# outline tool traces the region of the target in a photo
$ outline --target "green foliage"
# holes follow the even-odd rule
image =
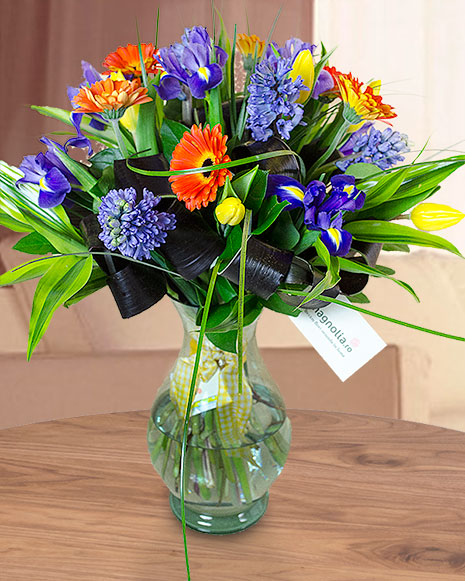
[[[240,198],[247,209],[257,212],[260,208],[264,199],[267,187],[267,180],[268,172],[259,169],[258,165],[251,170],[244,173],[232,181],[232,186],[236,194]]]
[[[291,250],[300,242],[300,234],[293,222],[290,212],[282,212],[275,221],[271,230],[267,234],[267,238],[270,244],[274,245],[283,250]]]
[[[316,230],[311,230],[305,229],[303,233],[300,238],[300,240],[294,249],[295,254],[300,254],[315,244],[316,240],[320,237],[320,232]]]
[[[94,266],[91,275],[86,284],[76,293],[69,299],[63,305],[68,308],[70,306],[78,302],[94,293],[103,288],[107,285],[107,275],[98,267]]]
[[[92,164],[92,168],[96,170],[100,173],[104,171],[107,167],[111,166],[112,167],[115,160],[124,159],[119,149],[114,147],[109,147],[98,152],[92,155],[89,159],[90,163]]]
[[[374,219],[389,221],[409,210],[419,203],[430,197],[441,188],[438,186],[431,190],[427,190],[416,195],[397,199],[394,199],[366,211],[362,210],[356,213],[355,216],[347,215],[348,221],[353,221],[352,218],[357,220]]]
[[[262,306],[276,312],[290,316],[297,317],[301,311],[297,308],[286,303],[281,299],[278,293],[274,293],[268,300],[260,299]]]
[[[27,235],[19,240],[13,247],[15,250],[26,253],[36,255],[41,255],[51,253],[56,253],[56,250],[45,237],[40,234],[36,232],[32,232]]]
[[[347,297],[350,301],[352,303],[366,304],[371,303],[369,299],[364,293],[360,292],[353,295],[350,295]]]
[[[288,201],[279,202],[276,196],[269,196],[271,197],[265,198],[259,210],[258,215],[257,226],[252,232],[253,235],[260,235],[270,228],[285,208],[289,205]]]
[[[56,309],[74,295],[87,283],[92,271],[92,257],[64,256],[55,261],[42,277],[37,286],[33,301],[30,321],[27,359],[30,360],[32,354],[47,328]]]
[[[156,98],[157,94],[156,90],[152,84],[147,84],[148,96],[152,98],[152,101],[140,105],[135,136],[135,142],[138,152],[143,152],[143,156],[158,154],[158,150],[156,124]],[[143,67],[144,73],[145,71],[145,67]]]
[[[458,249],[451,243],[442,237],[425,232],[406,226],[390,222],[386,222],[369,220],[363,221],[351,222],[343,227],[351,233],[356,240],[367,242],[375,242],[401,244],[409,244],[447,250],[461,257],[461,255]]]
[[[403,182],[407,178],[409,168],[404,168],[403,170],[390,173],[387,173],[377,180],[376,184],[366,189],[361,186],[359,187],[366,193],[366,199],[363,208],[365,210],[374,206],[376,206],[388,200],[396,193]]]
[[[186,131],[188,131],[187,127],[181,123],[165,118],[161,127],[161,137],[163,153],[168,162],[170,162],[174,150]]]
[[[33,260],[17,266],[0,276],[0,287],[7,286],[23,282],[37,278],[45,274],[60,257],[48,257],[46,258]]]
[[[349,166],[345,172],[346,175],[351,175],[358,179],[364,179],[376,174],[380,173],[380,168],[374,164],[364,163],[356,163]]]

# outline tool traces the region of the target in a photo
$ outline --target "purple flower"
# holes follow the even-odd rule
[[[196,26],[190,29],[185,29],[185,33],[181,39],[182,43],[176,43],[168,47],[160,48],[158,59],[165,72],[161,74],[160,83],[156,88],[161,98],[165,100],[176,98],[185,98],[182,89],[182,85],[186,85],[194,97],[200,99],[205,99],[205,92],[218,86],[223,80],[223,68],[228,57],[227,53],[218,46],[214,46],[207,30],[203,27]]]
[[[164,243],[168,230],[173,230],[177,222],[174,214],[158,211],[153,208],[160,202],[160,197],[155,197],[153,193],[144,188],[142,200],[136,203],[137,194],[135,188],[125,188],[127,189],[111,190],[103,197],[99,210],[98,219],[103,231],[99,236],[107,249],[114,251],[118,250],[123,255],[137,259],[150,258],[150,251]]]
[[[331,90],[334,86],[334,82],[332,77],[330,73],[324,69],[322,69],[316,81],[315,82],[314,87],[312,93],[312,98],[317,99],[321,94]]]
[[[279,201],[287,200],[291,204],[284,209],[302,208],[304,212],[304,223],[309,230],[317,230],[321,232],[321,239],[332,256],[345,256],[350,249],[352,238],[351,234],[343,229],[343,212],[361,210],[365,201],[365,194],[355,187],[355,177],[339,174],[331,178],[331,191],[327,194],[327,187],[323,182],[315,180],[309,183],[306,188],[294,179],[272,174],[268,177],[267,196],[276,195]]]
[[[24,176],[15,183],[30,183],[40,185],[38,203],[40,207],[47,208],[54,207],[63,203],[67,195],[71,190],[73,185],[79,185],[79,183],[72,173],[67,169],[55,153],[55,149],[59,149],[64,152],[64,148],[59,144],[43,136],[40,141],[46,145],[48,149],[45,154],[42,152],[35,156],[30,155],[25,157],[19,167]]]
[[[91,85],[98,81],[102,80],[102,75],[88,62],[82,60],[81,63],[83,74],[84,82],[81,83],[79,87],[68,87],[67,90],[68,97],[73,107],[78,107],[72,101],[82,87]],[[66,150],[69,146],[80,148],[88,148],[88,155],[92,155],[93,152],[90,140],[81,132],[81,124],[83,113],[70,112],[71,121],[77,132],[77,136],[68,140],[65,144]],[[104,130],[106,126],[101,115],[96,114],[91,116],[90,126],[98,130]]]
[[[411,151],[408,145],[408,136],[388,128],[383,131],[380,131],[374,128],[373,123],[366,123],[362,128],[352,134],[349,139],[339,151],[346,156],[355,156],[351,159],[343,159],[335,163],[340,170],[345,171],[351,164],[358,163],[369,163],[377,165],[380,169],[385,170],[406,159],[400,154]]]
[[[250,95],[247,102],[247,110],[248,116],[247,127],[251,130],[253,138],[258,141],[267,141],[273,134],[273,123],[283,139],[289,139],[291,130],[302,121],[303,113],[303,106],[295,102],[300,95],[300,91],[307,88],[300,77],[293,81],[288,75],[292,67],[292,59],[279,58],[275,56],[266,58],[256,65],[255,73],[251,76],[248,90]]]

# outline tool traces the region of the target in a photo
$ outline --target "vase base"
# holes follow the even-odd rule
[[[239,532],[244,530],[255,524],[264,514],[268,505],[268,493],[245,507],[241,513],[220,515],[215,514],[215,508],[209,513],[208,508],[199,512],[190,508],[187,502],[185,508],[186,525],[193,530],[210,534],[224,535]],[[181,504],[180,499],[170,493],[169,501],[172,511],[177,518],[181,521]]]

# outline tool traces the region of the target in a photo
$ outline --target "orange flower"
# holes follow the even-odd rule
[[[218,123],[211,131],[208,124],[202,131],[202,126],[193,125],[190,131],[186,131],[174,150],[170,166],[170,170],[181,170],[197,168],[229,162],[230,158],[226,153],[226,146],[227,136],[222,136],[221,127]],[[180,201],[184,201],[187,208],[191,211],[198,209],[215,200],[218,187],[224,185],[227,177],[233,177],[228,169],[219,169],[210,172],[171,176],[169,180],[173,191]]]
[[[119,47],[116,51],[109,54],[103,63],[103,66],[111,71],[120,71],[124,74],[129,74],[141,76],[142,72],[138,45],[129,44],[125,47]],[[147,73],[157,73],[162,71],[162,68],[156,59],[155,46],[151,43],[141,43],[141,47],[145,69]]]
[[[396,117],[397,115],[391,106],[382,102],[382,97],[378,95],[380,84],[379,80],[375,83],[365,86],[357,79],[353,77],[351,73],[347,74],[338,74],[333,77],[337,83],[340,93],[340,98],[345,102],[364,120],[388,119]]]
[[[265,41],[261,40],[258,36],[254,35],[248,35],[241,33],[237,35],[236,45],[238,49],[239,49],[243,56],[248,57],[254,57],[255,51],[257,49],[257,58],[260,58],[262,56],[265,46]]]
[[[133,105],[145,103],[152,100],[147,94],[147,89],[141,86],[140,80],[127,81],[115,80],[109,78],[95,83],[89,87],[82,87],[77,95],[74,97],[73,102],[77,107],[74,111],[85,113],[101,113],[110,118],[118,118],[122,116],[127,108]]]

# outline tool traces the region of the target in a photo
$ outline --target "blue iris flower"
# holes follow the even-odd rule
[[[159,85],[155,86],[161,98],[165,100],[177,98],[185,98],[182,85],[187,86],[195,98],[205,99],[205,92],[219,86],[223,79],[223,69],[228,57],[227,53],[218,46],[214,45],[205,27],[194,26],[190,29],[185,29],[185,33],[181,39],[182,43],[176,43],[168,47],[160,48],[158,59],[164,70],[161,76]]]
[[[316,230],[321,232],[321,239],[332,256],[344,256],[349,252],[352,241],[352,235],[343,229],[344,213],[358,210],[363,207],[366,195],[355,187],[355,177],[346,175],[340,174],[331,178],[331,191],[327,193],[327,187],[323,182],[316,180],[311,181],[306,188],[295,179],[277,175],[270,175],[268,179],[267,196],[276,195],[279,201],[288,201],[289,205],[284,209],[288,210],[299,208],[304,209],[304,223],[309,230]]]
[[[91,85],[103,79],[102,75],[89,63],[83,60],[81,63],[83,74],[84,82],[81,83],[79,87],[67,87],[67,95],[74,109],[78,106],[73,103],[74,98],[79,92],[80,88]],[[77,136],[69,139],[65,144],[66,149],[71,146],[78,148],[88,149],[88,156],[92,155],[93,151],[90,140],[82,133],[81,124],[83,113],[71,112],[70,117],[71,121],[77,132]],[[95,129],[100,130],[104,130],[106,126],[101,116],[97,114],[92,114],[89,125]]]
[[[64,165],[55,153],[56,148],[64,152],[64,148],[59,144],[43,136],[40,141],[47,146],[47,153],[41,153],[35,156],[31,155],[25,157],[19,167],[24,176],[15,183],[30,183],[40,185],[38,203],[40,207],[47,208],[58,206],[64,202],[67,194],[71,191],[73,185],[80,185],[78,181],[75,177]]]

